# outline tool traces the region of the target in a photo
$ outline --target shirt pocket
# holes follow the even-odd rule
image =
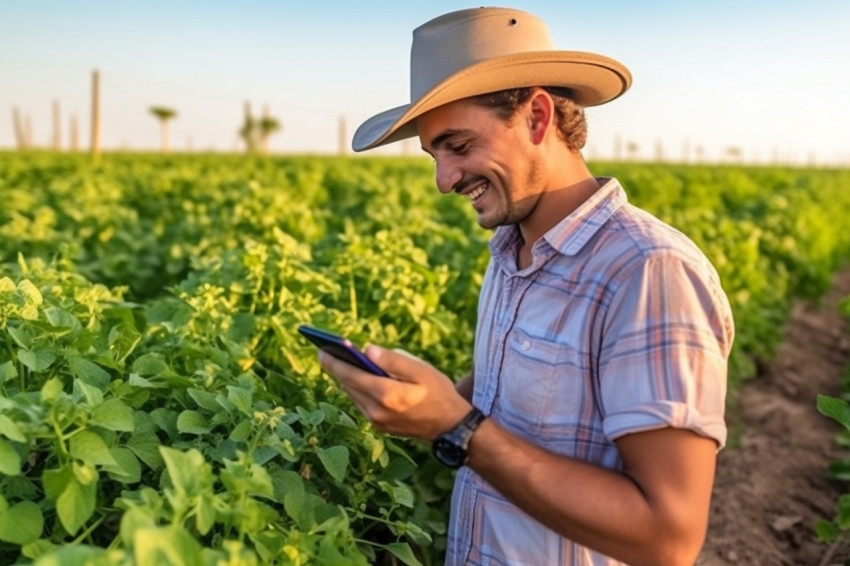
[[[539,432],[543,426],[570,422],[574,423],[584,397],[584,377],[582,373],[579,352],[572,346],[533,336],[523,329],[515,328],[508,336],[500,377],[501,390],[500,399],[504,419],[515,425],[515,430],[524,436]]]

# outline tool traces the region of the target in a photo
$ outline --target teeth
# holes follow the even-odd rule
[[[465,195],[473,202],[483,195],[487,189],[487,184],[485,183]]]

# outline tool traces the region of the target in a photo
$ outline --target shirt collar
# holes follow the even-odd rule
[[[551,248],[564,255],[571,256],[578,254],[584,246],[615,213],[622,206],[628,202],[626,194],[617,179],[601,177],[596,179],[601,185],[599,189],[570,214],[544,234],[542,238]],[[515,261],[516,250],[522,241],[516,224],[497,228],[490,242],[491,255],[498,261]]]

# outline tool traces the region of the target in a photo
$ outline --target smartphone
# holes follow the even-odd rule
[[[321,329],[306,325],[299,325],[298,331],[321,349],[342,360],[363,370],[382,377],[389,377],[389,375],[376,365],[361,351],[348,340],[340,336]]]

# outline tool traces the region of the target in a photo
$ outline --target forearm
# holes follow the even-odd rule
[[[481,426],[472,438],[468,465],[485,479],[505,497],[547,527],[576,542],[633,565],[693,563],[702,543],[707,516],[700,527],[700,519],[680,518],[662,503],[654,500],[628,475],[581,461],[555,455],[508,432],[488,419]]]

